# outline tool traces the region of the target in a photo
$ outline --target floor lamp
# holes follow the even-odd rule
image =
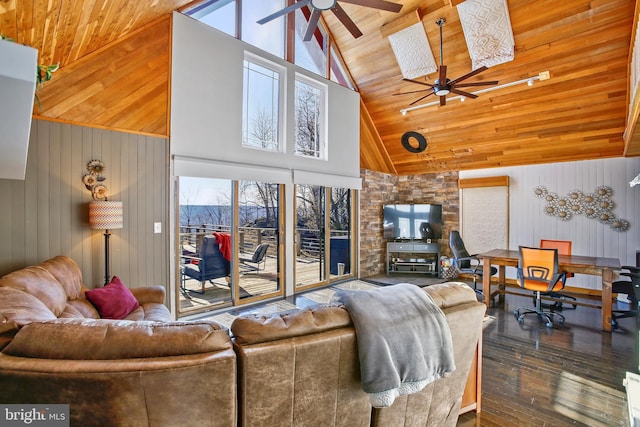
[[[109,267],[109,238],[111,234],[110,230],[123,228],[123,201],[105,201],[92,201],[89,205],[89,221],[91,229],[96,229],[105,230],[104,236],[105,238],[105,285],[109,282],[110,278]]]

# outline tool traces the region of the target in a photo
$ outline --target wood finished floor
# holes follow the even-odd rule
[[[532,307],[532,299],[507,294],[504,304],[489,309],[487,313],[495,319],[485,327],[483,334],[483,364],[482,409],[481,414],[469,413],[461,416],[457,426],[628,426],[628,417],[623,379],[627,370],[637,372],[637,357],[634,352],[636,329],[635,318],[619,319],[620,327],[612,333],[600,332],[600,310],[586,307],[562,311],[566,318],[566,324],[549,329],[535,317],[528,316],[523,325],[519,324],[512,313],[517,306]]]

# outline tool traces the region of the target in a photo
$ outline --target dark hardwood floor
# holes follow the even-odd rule
[[[534,316],[528,316],[522,325],[514,318],[513,311],[517,306],[532,307],[532,298],[507,295],[504,304],[489,309],[488,313],[492,318],[484,328],[483,339],[482,412],[465,414],[458,420],[458,426],[629,426],[623,379],[627,370],[637,372],[638,366],[635,318],[619,319],[620,327],[610,334],[599,329],[600,313],[598,309],[583,307],[562,310],[566,318],[565,325],[549,329]]]

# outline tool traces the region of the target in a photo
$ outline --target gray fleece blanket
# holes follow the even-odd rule
[[[455,370],[455,366],[451,334],[443,312],[433,301],[430,296],[417,286],[405,283],[363,291],[337,291],[334,299],[345,305],[353,321],[356,332],[363,390],[368,393],[373,407],[390,407],[396,397],[417,392],[423,389],[426,385]]]

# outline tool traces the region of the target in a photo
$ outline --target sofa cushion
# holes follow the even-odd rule
[[[75,261],[68,257],[59,255],[47,260],[38,265],[53,275],[63,288],[68,299],[72,300],[81,297],[82,291],[86,287],[83,282],[81,270]]]
[[[477,297],[475,291],[470,286],[463,282],[446,282],[444,283],[428,286],[422,288],[426,293],[430,295],[434,302],[442,309],[443,309],[470,302],[477,302]]]
[[[0,278],[0,287],[8,287],[20,290],[32,295],[38,299],[57,317],[64,312],[67,301],[67,296],[62,286],[50,272],[39,266],[30,266],[10,273]]]
[[[87,300],[83,293],[83,296],[77,299],[69,300],[65,309],[65,313],[78,312],[80,313],[80,316],[75,317],[80,317],[98,319],[100,318],[100,315],[96,309],[91,302]],[[64,312],[60,317],[64,317]],[[71,317],[70,315],[65,317]]]
[[[14,288],[8,287],[0,287],[0,323],[13,322],[19,326],[22,326],[34,322],[44,321],[56,319],[55,314],[37,298],[30,294]]]
[[[85,291],[85,297],[96,307],[102,319],[123,319],[139,306],[139,304],[136,298],[117,276],[114,276],[110,283],[106,284],[103,288],[98,288]]]
[[[312,334],[339,328],[352,326],[351,318],[343,306],[333,305],[317,305],[302,309],[298,309],[280,313],[263,315],[259,314],[249,314],[238,317],[232,322],[231,329],[235,341],[241,344],[253,344]]]
[[[172,320],[171,314],[167,307],[164,304],[152,303],[141,304],[141,305],[126,316],[124,320],[139,321],[148,321],[167,322]]]
[[[4,354],[15,356],[47,359],[104,360],[175,356],[212,352],[231,348],[230,340],[226,329],[216,323],[207,321],[154,323],[156,322],[133,322],[124,320],[82,319],[58,319],[53,321],[39,322],[24,326],[15,336],[9,345],[3,350]]]

